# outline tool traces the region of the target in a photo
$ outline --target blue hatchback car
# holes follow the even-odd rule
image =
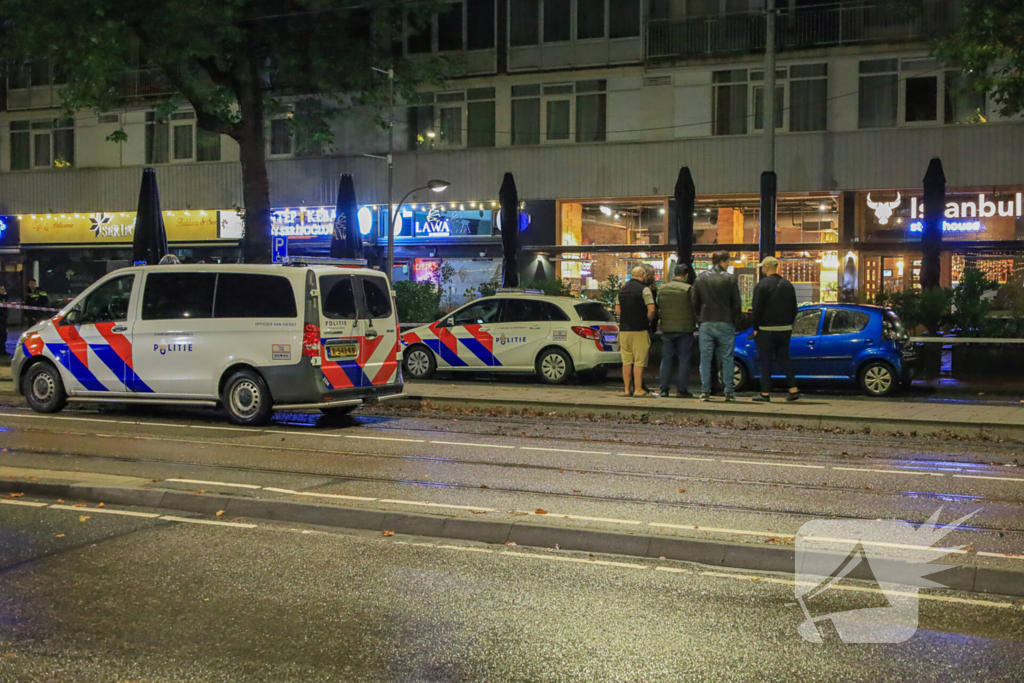
[[[844,382],[857,384],[868,396],[885,397],[911,381],[917,355],[902,322],[892,310],[876,306],[849,304],[808,304],[800,307],[794,324],[790,350],[796,376],[800,384]],[[759,383],[760,371],[758,354],[751,329],[736,335],[735,348],[736,367],[734,379],[737,389]],[[773,379],[784,379],[780,367],[773,367]]]

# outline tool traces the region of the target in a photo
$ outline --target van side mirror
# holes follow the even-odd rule
[[[64,320],[65,324],[70,325],[77,325],[81,317],[81,306],[76,306],[66,315]]]

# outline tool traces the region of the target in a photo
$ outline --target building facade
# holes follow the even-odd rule
[[[759,231],[758,176],[766,169],[764,71],[765,16],[757,0],[455,0],[422,33],[405,36],[404,52],[445,56],[459,72],[444,89],[421,92],[418,100],[396,107],[395,198],[435,177],[453,183],[442,196],[415,195],[397,211],[395,279],[428,277],[442,257],[456,268],[457,295],[497,274],[501,247],[496,195],[505,171],[514,173],[525,214],[520,224],[526,278],[563,277],[581,292],[595,293],[609,277],[623,278],[636,263],[652,263],[659,276],[670,271],[676,248],[670,226],[676,210],[671,197],[680,166],[690,167],[698,191],[694,251],[698,269],[715,249],[728,249],[748,296],[754,282]],[[778,1],[775,107],[778,186],[777,244],[784,274],[796,283],[801,300],[834,300],[844,290],[868,298],[883,288],[914,287],[919,276],[921,181],[931,157],[941,157],[948,182],[942,283],[952,285],[969,261],[1003,282],[1015,279],[1024,249],[1024,157],[1024,121],[1000,116],[991,99],[970,89],[970,75],[929,58],[929,41],[955,22],[955,1],[938,0],[912,16],[885,4]],[[126,262],[131,220],[143,166],[156,167],[171,245],[187,260],[229,260],[236,253],[242,192],[237,147],[230,139],[200,131],[187,105],[161,120],[151,105],[168,91],[153,71],[125,74],[123,109],[105,115],[82,111],[72,119],[59,120],[59,79],[43,59],[9,75],[0,123],[0,213],[20,243],[0,249],[5,274],[36,275],[50,291],[71,295],[96,276]],[[290,253],[317,253],[327,243],[339,173],[353,173],[361,205],[360,228],[373,252],[386,244],[387,164],[365,154],[386,154],[387,137],[370,111],[355,111],[337,123],[333,148],[314,148],[290,136],[283,122],[270,122],[267,141],[275,235],[286,237]],[[122,143],[106,141],[118,129],[128,136]]]

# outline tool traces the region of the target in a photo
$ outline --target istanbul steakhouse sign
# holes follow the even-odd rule
[[[961,201],[948,201],[945,206],[942,227],[943,233],[974,233],[986,231],[986,224],[978,219],[993,218],[1003,218],[1020,219],[1024,216],[1024,200],[1020,191],[1011,198],[992,198],[983,192]],[[893,200],[880,200],[872,197],[872,193],[868,192],[866,199],[867,207],[874,213],[875,220],[880,226],[903,222],[901,218],[895,218],[898,210],[905,202],[909,203],[910,222],[908,228],[911,233],[923,233],[924,203],[914,196],[907,198],[897,192]]]

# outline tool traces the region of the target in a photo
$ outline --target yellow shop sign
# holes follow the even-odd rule
[[[19,216],[21,243],[28,245],[128,245],[133,241],[136,212],[112,212],[110,213],[27,215]],[[172,243],[207,242],[241,239],[240,222],[235,211],[163,211],[163,218],[168,240]]]

